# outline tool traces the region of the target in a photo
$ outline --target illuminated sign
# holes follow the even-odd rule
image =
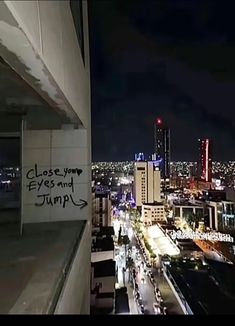
[[[176,232],[177,231],[172,231],[170,234],[173,240],[174,239],[183,239],[202,240],[216,241],[227,242],[234,242],[234,240],[232,236],[228,234],[224,234],[217,232],[204,232],[204,233],[197,231],[196,232],[192,231],[188,231],[184,232],[179,230]]]

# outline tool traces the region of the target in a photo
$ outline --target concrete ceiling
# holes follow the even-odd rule
[[[27,122],[27,128],[32,129],[41,129],[60,128],[61,124],[68,123],[66,116],[58,113],[45,102],[19,75],[17,75],[15,71],[0,57],[0,132],[11,131],[17,131],[20,127],[20,123],[22,116]]]

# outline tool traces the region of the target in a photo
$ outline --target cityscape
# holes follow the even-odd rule
[[[157,118],[153,126],[158,133],[154,138],[154,154],[148,155],[141,153],[135,154],[135,160],[131,162],[97,162],[92,165],[93,195],[94,206],[93,211],[93,225],[113,226],[114,232],[114,259],[116,263],[116,281],[115,300],[120,296],[124,296],[124,286],[128,302],[119,313],[142,314],[158,314],[162,315],[171,314],[187,315],[200,314],[233,314],[233,308],[234,304],[231,284],[232,278],[235,248],[234,244],[235,212],[234,208],[235,194],[234,179],[235,181],[234,161],[224,163],[212,161],[212,153],[209,139],[200,140],[200,146],[195,149],[198,153],[198,162],[171,162],[169,156],[161,153],[169,153],[174,150],[170,145],[170,129],[166,130],[161,118]],[[214,305],[215,294],[220,305]],[[229,277],[230,281],[223,278],[224,272]],[[119,304],[115,301],[116,314]],[[97,247],[94,251],[97,258]]]
[[[233,78],[233,65],[228,56],[223,61],[228,65],[220,66],[217,51],[213,51],[213,63],[206,59],[211,56],[211,47],[219,44],[226,53],[227,45],[235,37],[226,23],[228,13],[206,1],[201,4],[191,1],[167,2],[136,0],[134,5],[131,1],[72,0],[68,1],[0,1],[0,160],[0,315],[91,315],[122,315],[164,317],[194,315],[235,315],[235,178],[234,125],[235,86]],[[194,52],[200,53],[202,43],[204,50],[199,61]],[[219,16],[223,26],[216,28]]]

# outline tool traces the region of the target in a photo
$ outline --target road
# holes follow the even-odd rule
[[[139,289],[140,294],[143,300],[143,304],[145,308],[146,314],[154,314],[153,307],[153,303],[156,302],[153,285],[150,281],[149,277],[144,273],[144,269],[148,269],[142,264],[139,271],[137,274],[136,278]],[[159,275],[157,269],[152,269],[156,282],[161,292],[164,304],[168,309],[168,314],[183,314],[182,310],[179,305],[172,291],[164,277]],[[116,229],[116,234],[118,231],[120,226],[122,226],[122,235],[127,234],[130,240],[131,245],[135,247],[139,250],[140,255],[140,259],[137,259],[136,253],[132,249],[131,255],[133,259],[136,266],[136,271],[138,271],[138,265],[141,265],[141,262],[144,262],[144,259],[139,247],[134,233],[130,222],[128,218],[128,214],[124,214],[124,215],[118,222],[116,219],[114,229]],[[117,256],[118,272],[118,278],[123,285],[127,286],[128,290],[129,300],[130,309],[131,313],[136,313],[136,306],[138,307],[138,311],[140,314],[140,309],[135,300],[133,296],[133,289],[131,286],[131,282],[127,282],[130,280],[129,275],[129,271],[123,274],[123,267],[125,267],[125,253],[124,248],[120,248],[120,253],[118,258]]]

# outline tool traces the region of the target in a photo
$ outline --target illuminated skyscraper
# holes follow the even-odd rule
[[[203,180],[207,182],[211,182],[212,176],[212,167],[211,148],[211,141],[208,139],[200,140],[199,138],[199,154],[198,173],[198,177]]]
[[[167,127],[163,122],[161,118],[157,118],[155,122],[154,123],[154,151],[156,155],[156,159],[159,163],[159,165],[161,173],[161,178],[164,179],[169,179],[170,175],[170,131]]]
[[[154,161],[136,161],[134,168],[134,196],[137,207],[141,207],[142,203],[151,203],[160,202],[161,198],[160,194],[161,190],[161,186],[160,171],[155,166]]]

